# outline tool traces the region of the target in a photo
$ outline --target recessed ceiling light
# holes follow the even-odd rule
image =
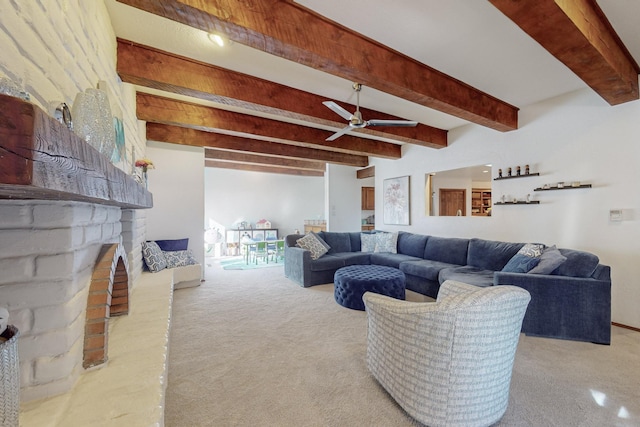
[[[217,34],[209,33],[208,36],[210,40],[218,45],[218,46],[223,47],[225,43],[223,38],[221,36]]]

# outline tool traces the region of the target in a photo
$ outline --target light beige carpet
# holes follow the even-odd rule
[[[177,290],[174,295],[168,386],[166,401],[165,424],[169,427],[196,426],[408,426],[417,425],[386,393],[370,375],[366,367],[366,313],[340,307],[333,299],[333,284],[303,288],[285,278],[282,267],[259,270],[223,270],[215,262],[206,272],[206,281],[200,287]],[[613,426],[640,425],[640,333],[614,328],[612,346],[521,336],[514,371],[509,409],[499,426]]]

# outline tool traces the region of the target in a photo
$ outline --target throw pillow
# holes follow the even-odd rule
[[[512,257],[502,270],[503,272],[522,273],[526,273],[536,266],[540,261],[540,257],[532,257],[518,253]]]
[[[541,256],[545,248],[545,244],[533,243],[527,243],[520,249],[518,253],[524,255],[531,257],[536,258]]]
[[[310,232],[301,238],[296,241],[297,246],[310,251],[312,260],[317,260],[322,256],[327,253],[330,247],[326,242],[316,234],[312,232]]]
[[[377,240],[376,233],[361,233],[361,251],[364,252],[374,252]]]
[[[183,239],[165,240],[155,240],[156,244],[160,247],[161,250],[165,252],[170,251],[182,251],[188,249],[188,237]]]
[[[389,233],[387,232],[380,233],[376,233],[376,243],[374,251],[375,252],[397,253],[397,248],[398,232]]]
[[[142,251],[144,260],[147,266],[151,272],[157,272],[162,270],[167,267],[166,260],[164,254],[158,245],[152,241],[147,242],[142,242]]]
[[[567,258],[561,254],[555,245],[546,248],[541,255],[539,264],[530,270],[528,273],[533,274],[549,274],[557,268],[567,260]]]
[[[195,259],[191,250],[183,250],[179,251],[163,251],[166,260],[167,268],[171,268],[184,266],[189,265],[194,265],[198,264],[197,260]]]

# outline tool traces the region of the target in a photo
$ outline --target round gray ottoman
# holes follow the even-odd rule
[[[345,307],[358,310],[366,310],[362,297],[365,292],[372,292],[403,300],[405,299],[405,276],[403,272],[395,268],[375,265],[354,265],[340,268],[335,272],[334,279],[334,296],[337,303]]]

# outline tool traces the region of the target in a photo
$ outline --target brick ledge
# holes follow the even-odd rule
[[[166,270],[158,273],[142,273],[134,284],[130,297],[130,315],[111,319],[109,329],[109,360],[104,367],[84,372],[73,389],[68,393],[50,398],[26,403],[21,406],[20,423],[21,427],[50,427],[143,425],[164,426],[164,403],[168,372],[168,352],[173,291],[172,271]]]

